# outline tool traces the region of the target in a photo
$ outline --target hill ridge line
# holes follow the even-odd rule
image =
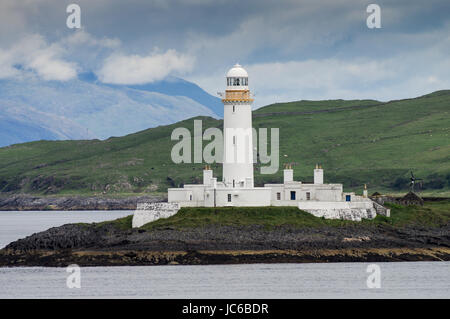
[[[415,100],[425,98],[423,99],[435,97],[431,94],[433,94],[440,91],[438,91],[425,95],[413,98],[409,98],[393,100],[385,102],[376,103],[376,104],[360,105],[337,107],[332,109],[328,109],[305,111],[285,111],[277,112],[261,113],[257,113],[253,112],[252,117],[255,118],[260,117],[264,117],[276,115],[304,115],[322,113],[330,113],[348,110],[367,108],[379,106],[385,106],[392,103],[397,103],[399,102]],[[440,95],[448,95],[447,93]],[[442,90],[445,91],[447,90]]]

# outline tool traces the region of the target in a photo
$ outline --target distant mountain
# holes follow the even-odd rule
[[[22,122],[11,118],[6,118],[0,117],[0,138],[1,144],[5,145],[9,145],[19,143],[23,141],[30,140],[41,140],[39,139],[54,140],[59,139],[59,136],[51,131],[42,127],[40,127],[31,123]]]
[[[202,89],[198,85],[179,78],[172,77],[168,78],[168,79],[152,83],[141,85],[133,85],[128,87],[140,90],[152,92],[157,92],[168,95],[173,96],[184,96],[189,98],[201,104],[206,106],[211,109],[214,113],[223,118],[223,105],[220,99],[209,94]]]
[[[166,79],[150,83],[138,85],[123,85],[105,84],[114,88],[121,88],[125,87],[150,92],[156,92],[171,96],[185,96],[207,107],[220,117],[223,117],[223,105],[220,99],[211,95],[194,83],[175,77],[167,77]],[[92,72],[87,72],[79,75],[79,79],[91,83],[99,83],[96,75]]]
[[[133,86],[101,84],[93,73],[83,73],[77,79],[65,82],[53,81],[43,81],[37,78],[15,79],[0,79],[0,146],[43,139],[90,139],[94,138],[103,139],[113,136],[120,136],[151,127],[170,124],[188,118],[199,115],[219,118],[223,113],[220,99],[213,97],[194,84],[178,78],[171,78],[150,84]]]

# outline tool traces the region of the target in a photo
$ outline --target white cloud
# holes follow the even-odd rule
[[[449,3],[444,0],[431,0],[425,5],[417,0],[382,4],[382,30],[369,30],[365,25],[367,3],[355,0],[336,1],[290,0],[280,2],[258,0],[241,3],[237,0],[208,1],[204,0],[157,0],[149,1],[135,0],[133,7],[118,0],[103,1],[78,0],[82,10],[82,27],[89,27],[90,34],[83,30],[68,30],[65,24],[66,4],[53,0],[2,0],[0,4],[0,77],[16,76],[24,71],[13,67],[18,63],[45,78],[70,78],[76,72],[96,70],[101,80],[111,83],[137,84],[159,80],[168,75],[179,75],[198,84],[212,94],[224,89],[226,70],[238,61],[250,71],[250,87],[257,93],[255,105],[261,106],[272,102],[305,99],[350,98],[374,98],[383,100],[414,96],[450,86],[449,70],[450,24],[447,14]],[[55,41],[52,45],[44,44],[14,51],[11,44],[20,42],[23,33],[38,32]],[[147,54],[153,45],[158,46],[162,51]],[[194,69],[194,58],[199,62]],[[19,52],[27,52],[28,58]],[[234,8],[239,3],[239,11]]]
[[[63,39],[62,43],[66,44],[69,46],[75,46],[84,45],[98,47],[103,47],[112,49],[117,48],[121,45],[121,41],[116,38],[109,38],[105,37],[101,38],[97,38],[92,35],[83,29],[79,29],[81,30],[76,30],[73,34],[68,37]]]
[[[271,103],[301,100],[344,99],[376,99],[384,101],[388,100],[413,97],[450,87],[450,82],[447,72],[450,66],[450,56],[438,48],[444,44],[442,43],[432,47],[387,58],[375,60],[367,58],[343,59],[333,58],[283,62],[261,63],[244,65],[248,72],[250,89],[256,93],[255,102],[255,107],[260,107]],[[226,70],[203,76],[192,75],[191,79],[212,94],[225,88],[225,76]]]
[[[262,106],[270,103],[290,101],[304,99],[318,100],[323,99],[372,99],[387,100],[412,97],[450,87],[450,82],[440,66],[450,63],[450,58],[439,57],[439,62],[432,65],[428,64],[425,68],[420,68],[420,61],[433,59],[427,51],[419,54],[404,55],[375,61],[361,58],[349,61],[333,59],[298,61],[283,63],[273,63],[250,65],[248,71],[251,77],[250,83],[257,91],[257,105]]]
[[[0,50],[0,78],[16,76],[23,72],[34,72],[39,76],[45,80],[54,80],[65,81],[76,77],[77,73],[77,65],[71,62],[68,62],[61,58],[63,51],[62,47],[56,43],[48,44],[42,36],[36,34],[26,36],[7,50]]]
[[[17,69],[13,67],[13,57],[11,53],[7,51],[4,51],[0,49],[0,79],[2,78],[6,78],[15,76],[19,73]]]
[[[194,59],[190,56],[178,53],[174,50],[169,50],[164,53],[156,53],[145,56],[133,55],[113,54],[105,60],[103,66],[97,73],[100,80],[105,83],[122,84],[140,84],[147,83],[163,79],[170,74],[179,74],[193,70]]]

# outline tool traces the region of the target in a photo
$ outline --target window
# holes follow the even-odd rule
[[[233,113],[235,113],[235,105],[233,105]]]
[[[349,202],[351,201],[351,195],[346,195],[346,201]]]
[[[291,191],[290,194],[290,196],[291,200],[295,200],[296,198],[296,192],[295,191]]]
[[[277,200],[281,200],[281,193],[279,192],[277,192]]]
[[[233,145],[236,145],[236,136],[233,136]]]
[[[306,200],[310,200],[310,196],[311,198],[310,193],[310,192],[306,192]]]
[[[190,195],[190,199],[188,200],[192,201],[192,195]]]
[[[227,197],[229,203],[230,201],[231,203],[231,194],[228,194],[228,199]]]
[[[233,189],[235,186],[235,180],[233,178]]]
[[[243,77],[239,78],[231,77],[233,78],[227,78],[227,85],[230,86],[248,86],[248,79],[247,77]]]

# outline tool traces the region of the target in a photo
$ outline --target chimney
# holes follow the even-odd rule
[[[322,167],[317,164],[316,163],[316,168],[314,170],[314,184],[323,184],[323,171]]]
[[[203,185],[211,186],[213,177],[213,172],[210,166],[206,165],[203,171]]]
[[[283,171],[284,180],[284,184],[285,184],[289,182],[293,182],[293,170],[291,165],[285,165],[285,169]]]
[[[368,185],[364,184],[363,196],[364,198],[368,198],[368,193],[367,186]]]

